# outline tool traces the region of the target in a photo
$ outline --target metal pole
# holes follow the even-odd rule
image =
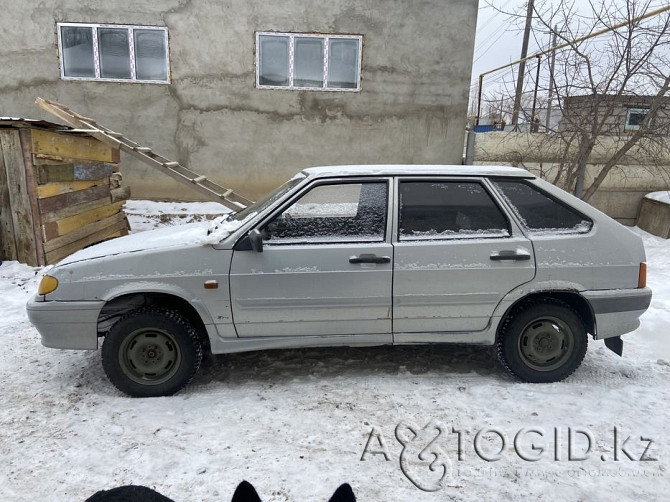
[[[481,114],[481,109],[482,91],[483,79],[484,75],[482,73],[479,77],[478,90],[477,106],[476,127],[477,125],[478,127]]]
[[[525,64],[532,21],[533,9],[534,0],[528,0],[527,13],[521,52],[521,61],[519,65],[519,71],[517,81],[512,119],[512,125],[516,126],[518,124],[519,112],[521,104],[521,98],[523,90],[523,86],[525,70]]]
[[[545,127],[548,132],[550,124],[552,105],[553,94],[555,83],[554,76],[555,68],[556,50],[554,49],[551,53],[550,74],[549,87],[547,101],[547,106],[545,123]],[[555,47],[557,42],[558,28],[555,24],[551,47]]]
[[[539,132],[539,119],[538,120],[537,125],[535,121],[535,116],[537,100],[540,72],[540,68],[541,56],[537,56],[537,66],[535,83],[532,108],[531,117],[532,124],[531,127],[531,132]],[[537,126],[538,126],[537,130],[533,129]]]

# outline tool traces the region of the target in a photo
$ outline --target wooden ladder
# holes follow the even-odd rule
[[[240,210],[251,204],[251,201],[236,193],[231,189],[224,187],[193,171],[183,166],[178,162],[166,158],[116,132],[98,124],[95,120],[76,113],[66,106],[54,101],[37,97],[36,104],[41,108],[45,110],[74,127],[76,132],[84,132],[97,139],[113,147],[132,155],[176,180],[187,185],[214,200],[234,210]]]

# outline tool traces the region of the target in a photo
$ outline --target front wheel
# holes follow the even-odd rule
[[[578,368],[584,357],[587,349],[588,339],[584,325],[578,314],[566,304],[557,300],[547,299],[540,302],[521,306],[505,320],[498,337],[497,347],[500,360],[510,372],[524,381],[536,383],[556,382],[566,378]]]
[[[105,338],[102,349],[102,359],[103,367],[109,379],[119,390],[133,397],[150,397],[171,395],[180,390],[191,381],[198,369],[202,358],[202,347],[196,330],[188,320],[177,311],[156,307],[142,307],[127,314],[114,324]]]

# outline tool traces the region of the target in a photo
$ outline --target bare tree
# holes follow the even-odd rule
[[[555,102],[563,115],[558,127],[547,131],[547,140],[560,143],[559,164],[552,181],[588,201],[599,188],[609,173],[630,155],[643,156],[651,162],[660,157],[668,157],[670,131],[670,10],[640,21],[635,20],[652,11],[650,0],[589,0],[589,12],[577,11],[574,2],[563,0],[556,6],[547,1],[543,10],[535,10],[536,22],[544,33],[556,34],[559,44],[568,44],[565,48],[556,52],[555,72],[552,80],[546,77],[542,89],[546,92],[551,81]],[[595,150],[608,152],[590,177],[586,177],[587,165]],[[632,126],[627,110],[638,105]],[[584,39],[584,35],[607,29],[604,34]]]

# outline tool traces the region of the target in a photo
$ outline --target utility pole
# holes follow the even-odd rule
[[[480,121],[481,113],[482,90],[483,84],[483,75],[480,75],[478,81],[478,87],[477,108],[477,114],[476,121],[475,125],[478,126]]]
[[[534,89],[532,109],[531,116],[531,132],[539,132],[539,116],[536,123],[536,120],[535,122],[536,114],[537,97],[538,91],[540,74],[541,62],[541,56],[537,56],[537,65],[535,83]]]
[[[527,14],[523,40],[522,44],[521,59],[517,81],[515,98],[512,119],[512,125],[517,126],[519,115],[525,70],[525,64],[526,60],[533,13],[534,0],[528,0]]]
[[[555,83],[554,77],[556,52],[555,48],[557,44],[558,26],[559,25],[555,25],[551,45],[554,49],[551,53],[550,71],[549,90],[548,89],[547,106],[545,124],[545,128],[548,132],[550,125],[551,114],[552,108],[552,104],[553,94]]]
[[[501,96],[500,103],[500,121],[501,125],[503,121],[503,110],[504,100],[504,96]],[[503,129],[500,130],[504,130],[504,127]]]

